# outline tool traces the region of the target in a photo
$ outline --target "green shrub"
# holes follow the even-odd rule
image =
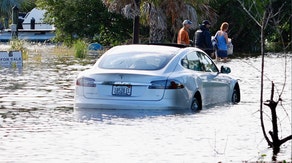
[[[81,40],[77,40],[73,45],[74,49],[74,56],[77,58],[85,58],[87,54],[88,48],[87,50],[88,45],[85,41]]]

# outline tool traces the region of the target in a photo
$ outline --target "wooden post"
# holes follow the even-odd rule
[[[18,25],[19,9],[18,10],[17,6],[14,6],[12,9],[12,20],[11,31],[12,39],[17,39],[18,37],[18,29],[17,25]]]

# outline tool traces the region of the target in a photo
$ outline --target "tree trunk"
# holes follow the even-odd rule
[[[133,44],[138,44],[139,42],[139,33],[140,29],[139,31],[140,25],[139,21],[140,17],[139,16],[135,16],[133,24]]]
[[[264,79],[263,81],[264,75],[264,52],[265,54],[264,47],[264,25],[266,21],[267,14],[267,10],[264,14],[263,20],[261,26],[260,25],[261,31],[261,54],[262,58],[261,81],[261,87],[260,104],[260,117],[261,125],[264,137],[266,140],[269,146],[272,147],[272,143],[269,139],[266,133],[265,128],[263,116],[263,83]]]
[[[139,42],[139,37],[140,21],[139,23],[140,16],[136,15],[138,16],[135,16],[133,23],[133,44],[138,44]],[[135,3],[137,4],[135,4],[137,8],[140,8],[140,0],[135,0]]]
[[[249,10],[247,10],[242,1],[238,0],[238,1],[242,6],[243,8],[252,19],[260,26],[261,34],[261,50],[262,62],[261,79],[260,110],[260,120],[263,134],[269,146],[273,148],[273,155],[272,160],[276,162],[276,157],[280,150],[280,146],[284,143],[289,140],[292,140],[292,135],[290,135],[280,140],[279,141],[277,122],[277,117],[276,108],[279,101],[281,101],[281,93],[277,102],[276,103],[273,99],[274,95],[274,83],[272,83],[272,87],[271,96],[270,100],[267,101],[270,103],[264,103],[271,109],[272,123],[272,127],[273,127],[272,131],[268,131],[272,139],[272,142],[267,135],[265,128],[263,116],[263,88],[264,79],[263,81],[264,75],[264,64],[265,46],[264,31],[269,20],[272,16],[273,12],[270,7],[271,7],[271,3],[269,3],[264,12],[263,17],[261,23],[255,19],[255,17],[251,14]],[[275,13],[274,16],[276,15]]]
[[[164,37],[164,33],[165,29],[160,25],[156,25],[162,21],[161,19],[163,19],[156,7],[151,4],[150,3],[149,12],[149,23],[150,27],[149,36],[149,43],[161,43]]]
[[[157,29],[156,27],[152,26],[150,28],[150,33],[149,42],[152,43],[161,43],[162,39],[163,41],[164,31],[161,29]]]
[[[275,101],[273,100],[274,96],[274,86],[275,88],[273,81],[272,83],[272,87],[270,100],[268,102],[270,103],[265,103],[265,105],[269,106],[269,107],[271,110],[272,122],[272,126],[273,130],[269,132],[270,136],[271,136],[272,140],[273,155],[272,160],[275,161],[276,161],[277,155],[280,151],[280,146],[287,141],[292,139],[292,135],[289,136],[285,138],[280,140],[278,134],[277,114],[276,109],[278,102],[282,99],[280,99],[277,101]]]
[[[276,108],[278,103],[273,100],[274,94],[274,83],[272,83],[271,97],[268,104],[265,104],[270,107],[271,111],[272,121],[272,126],[273,130],[269,132],[270,135],[272,139],[273,155],[273,161],[276,161],[276,156],[279,152],[280,151],[280,147],[281,143],[280,143],[278,135],[277,118]]]

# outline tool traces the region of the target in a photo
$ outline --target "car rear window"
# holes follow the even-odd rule
[[[101,68],[108,69],[119,69],[138,70],[157,70],[161,69],[166,66],[169,61],[173,58],[174,54],[164,54],[152,52],[130,52],[126,53],[117,53],[107,54],[101,58],[101,60],[98,66]]]

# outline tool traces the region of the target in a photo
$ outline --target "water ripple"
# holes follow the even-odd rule
[[[86,63],[69,56],[62,57],[51,54],[54,50],[50,46],[48,51],[35,47],[30,47],[34,52],[24,64],[23,69],[0,69],[0,148],[1,152],[0,162],[101,162],[105,163],[122,162],[167,162],[201,162],[236,162],[265,160],[270,161],[271,151],[263,138],[259,118],[260,79],[261,58],[234,59],[230,62],[226,63],[232,70],[231,74],[240,79],[240,83],[242,95],[242,102],[236,105],[222,105],[211,107],[194,114],[188,112],[154,111],[138,110],[134,111],[116,110],[73,110],[74,80],[79,72],[91,67],[95,59],[91,59]],[[265,61],[266,66],[265,91],[265,99],[269,99],[271,86],[269,82],[274,81],[277,86],[277,90],[281,90],[283,81],[283,66],[271,66],[276,64],[283,65],[284,60],[280,57],[267,57]],[[284,113],[279,112],[282,136],[291,135],[291,73],[288,73],[286,88],[282,94]],[[278,158],[282,160],[291,160],[291,141],[282,146],[281,151]],[[289,60],[288,69],[291,70],[291,60]],[[267,116],[267,128],[271,127]],[[38,54],[41,60],[34,60]]]

